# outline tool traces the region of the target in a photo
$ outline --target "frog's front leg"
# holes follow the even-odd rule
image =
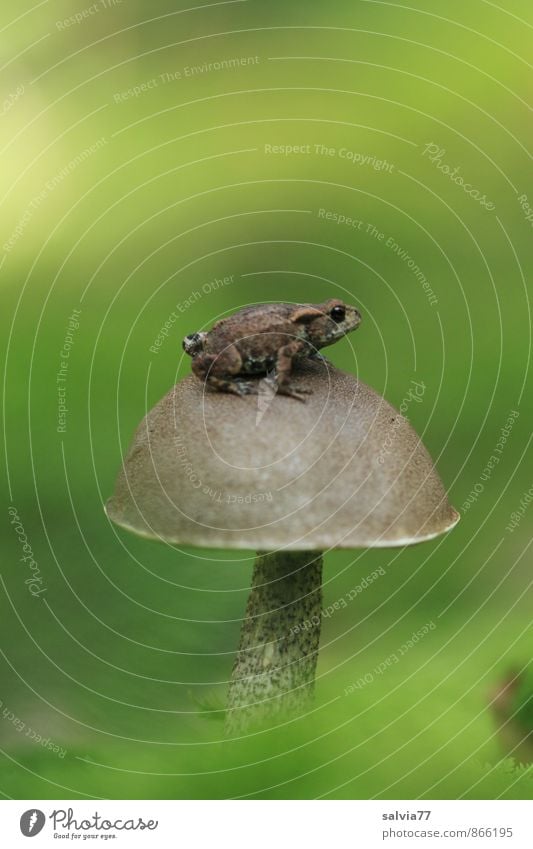
[[[309,394],[312,391],[302,386],[294,387],[291,383],[291,375],[294,356],[295,357],[306,349],[306,344],[300,340],[295,339],[281,348],[278,352],[276,363],[274,382],[277,390],[280,394],[284,394],[305,402],[305,394]]]
[[[235,379],[242,369],[242,358],[236,346],[230,345],[218,354],[201,353],[194,357],[192,363],[192,371],[198,378],[217,391],[229,392],[241,396],[257,392],[257,388],[253,383]]]
[[[310,354],[309,358],[317,362],[322,363],[328,365],[330,365],[330,361],[319,351],[317,350]]]

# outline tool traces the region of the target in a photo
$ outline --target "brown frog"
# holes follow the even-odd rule
[[[268,380],[277,392],[302,400],[309,391],[301,387],[293,388],[290,378],[293,362],[318,355],[319,349],[332,344],[359,326],[361,319],[360,311],[338,299],[331,299],[319,304],[270,303],[247,307],[216,323],[210,331],[190,334],[183,341],[183,348],[192,358],[192,370],[197,377],[218,391],[230,392],[241,396],[258,393],[258,381],[242,380],[243,376],[268,375]]]

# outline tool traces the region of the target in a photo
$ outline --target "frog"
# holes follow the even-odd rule
[[[319,304],[265,303],[248,306],[219,321],[209,330],[188,334],[183,341],[183,349],[192,359],[192,373],[213,390],[242,396],[259,393],[259,381],[247,378],[263,376],[277,393],[302,401],[311,391],[299,383],[297,387],[292,383],[291,374],[295,364],[308,358],[324,359],[320,352],[322,348],[331,345],[359,327],[362,318],[359,310],[337,298],[331,298]]]

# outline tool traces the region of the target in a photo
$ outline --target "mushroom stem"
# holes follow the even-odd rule
[[[299,713],[307,707],[313,696],[315,676],[319,645],[322,603],[322,557],[319,552],[284,552],[258,553],[254,567],[251,590],[241,631],[239,650],[234,665],[229,689],[226,734],[235,734],[263,725],[274,719]]]

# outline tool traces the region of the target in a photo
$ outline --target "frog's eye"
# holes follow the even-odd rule
[[[331,309],[330,314],[331,318],[337,323],[344,322],[346,315],[346,309],[342,306],[336,306]]]

